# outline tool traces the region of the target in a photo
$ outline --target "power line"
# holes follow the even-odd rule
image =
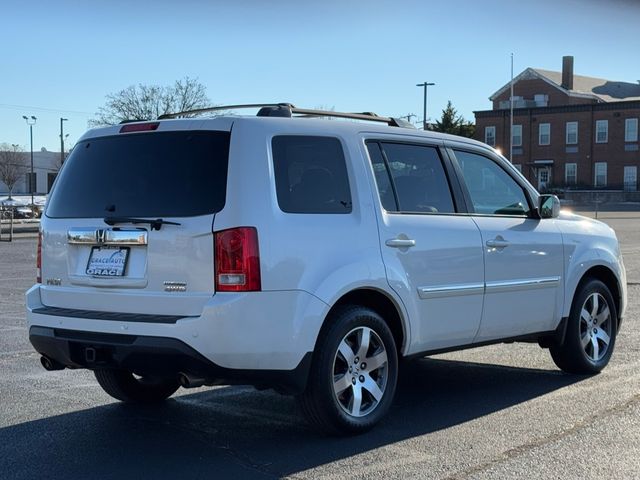
[[[95,115],[95,112],[89,112],[70,110],[55,109],[43,107],[39,107],[23,105],[11,104],[0,104],[0,108],[11,109],[28,109],[48,112],[55,113],[69,113],[85,115],[91,115],[91,116]]]

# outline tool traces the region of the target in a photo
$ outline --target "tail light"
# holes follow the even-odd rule
[[[260,265],[257,230],[253,227],[240,227],[221,231],[215,233],[215,285],[216,291],[228,292],[251,291],[261,291]]]
[[[37,258],[36,263],[37,271],[37,283],[42,283],[42,233],[40,230],[38,235]]]

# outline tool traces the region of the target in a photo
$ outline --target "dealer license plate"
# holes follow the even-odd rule
[[[124,275],[129,252],[129,248],[123,247],[103,247],[93,247],[86,270],[87,275],[107,277],[115,277]]]

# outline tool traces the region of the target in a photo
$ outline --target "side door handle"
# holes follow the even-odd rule
[[[497,248],[499,249],[507,247],[511,244],[500,236],[499,236],[495,238],[496,239],[486,241],[486,246],[492,248]]]
[[[406,248],[415,246],[416,243],[415,240],[406,238],[393,238],[395,239],[390,239],[386,240],[385,244],[390,247],[399,248]]]

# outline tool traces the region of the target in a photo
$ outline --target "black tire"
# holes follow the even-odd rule
[[[568,321],[564,343],[550,346],[550,352],[553,360],[560,369],[568,373],[579,374],[597,374],[608,364],[613,353],[617,332],[618,320],[616,306],[610,291],[604,283],[596,279],[586,279],[577,287]],[[597,299],[596,313],[601,312],[597,317],[596,323],[590,323],[593,319],[591,314],[594,310],[593,301],[594,295]],[[609,319],[598,326],[599,319],[604,317],[605,307],[609,313]],[[598,337],[604,334],[610,339],[603,354],[604,340]],[[594,343],[598,345],[597,356]],[[606,306],[602,305],[602,300],[606,301]],[[583,341],[588,341],[584,347]]]
[[[141,377],[137,378],[130,372],[122,370],[100,369],[96,369],[94,372],[96,378],[103,390],[111,396],[124,402],[131,403],[152,403],[162,401],[169,397],[179,388],[178,380]]]
[[[338,310],[327,320],[331,325],[322,332],[318,340],[306,389],[298,398],[302,410],[310,424],[323,432],[336,435],[357,434],[369,430],[382,419],[391,406],[395,392],[398,373],[398,362],[396,345],[390,329],[380,315],[370,309],[358,306],[347,306]],[[362,340],[366,334],[371,340],[366,348],[364,361],[358,357],[358,339]],[[354,342],[347,356],[352,354],[353,365],[345,360],[346,356],[337,352],[344,339],[347,346]],[[348,384],[341,394],[334,393],[334,383],[338,378]],[[354,404],[357,390],[360,400],[357,409]],[[347,410],[358,412],[363,416],[352,415]],[[375,400],[373,392],[377,386],[375,393],[380,396]],[[370,365],[366,365],[366,360],[370,360]],[[386,353],[386,357],[380,353]]]

